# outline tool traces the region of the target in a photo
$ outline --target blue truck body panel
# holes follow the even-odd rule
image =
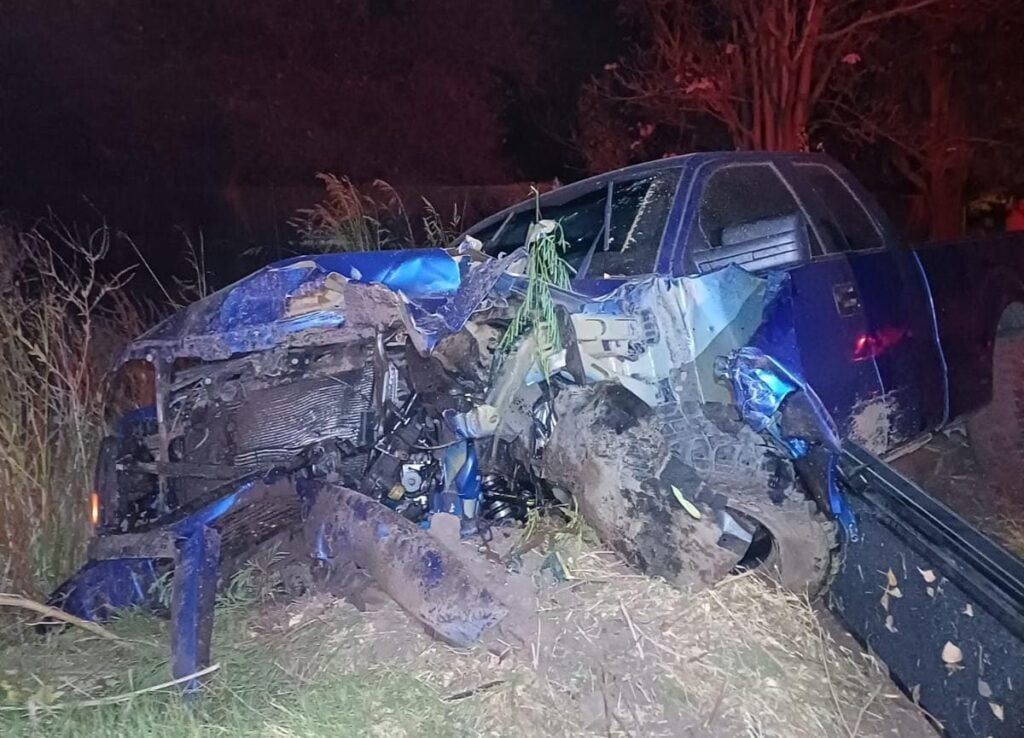
[[[807,376],[843,428],[849,429],[854,409],[875,398],[896,392],[900,406],[888,445],[894,445],[983,405],[991,394],[989,375],[991,344],[999,315],[1011,302],[1024,301],[1024,245],[1017,236],[978,242],[927,245],[915,251],[900,244],[890,224],[847,172],[823,156],[720,152],[690,155],[646,163],[575,183],[541,196],[541,205],[555,196],[560,201],[609,183],[678,167],[680,180],[663,233],[656,263],[657,276],[676,277],[686,274],[686,235],[694,226],[702,183],[715,167],[768,162],[784,173],[792,172],[794,162],[823,163],[839,175],[876,221],[884,245],[879,249],[826,252],[788,270],[793,280],[798,345]],[[409,251],[331,254],[297,257],[273,264],[171,317],[133,343],[124,359],[143,358],[157,349],[209,358],[269,348],[304,330],[336,327],[344,321],[337,311],[284,318],[285,297],[333,272],[358,282],[376,283],[403,294],[414,311],[426,316],[461,286],[460,267],[450,255],[439,249]],[[608,295],[627,280],[586,276],[573,280],[574,292],[596,298]],[[840,317],[835,310],[835,289],[848,284],[859,297],[859,309]],[[460,301],[461,319],[452,321],[445,332],[457,329],[480,300],[477,294]],[[516,206],[480,222],[470,234],[502,221],[525,206]],[[819,218],[812,203],[805,205],[810,222]]]

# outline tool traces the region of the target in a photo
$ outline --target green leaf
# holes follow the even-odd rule
[[[693,519],[698,520],[702,519],[702,514],[697,506],[686,498],[684,496],[680,489],[674,485],[671,485],[672,492],[676,499],[683,508]]]

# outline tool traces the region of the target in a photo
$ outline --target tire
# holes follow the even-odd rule
[[[973,451],[986,476],[1003,492],[1024,500],[1024,394],[1024,333],[998,335],[993,352],[993,394],[991,403],[968,418],[967,425]]]
[[[798,594],[807,594],[811,599],[821,592],[831,571],[832,554],[837,544],[836,527],[821,514],[812,500],[802,498],[798,489],[793,489],[781,504],[772,503],[760,489],[754,494],[739,494],[730,498],[728,506],[765,529],[770,537],[770,551],[761,559],[750,564],[786,589]],[[746,566],[747,562],[740,562],[740,568]]]
[[[573,491],[584,517],[602,539],[642,571],[681,586],[698,587],[714,585],[746,560],[791,591],[816,595],[828,575],[835,530],[795,486],[778,505],[769,498],[769,477],[760,461],[764,454],[763,440],[744,426],[735,434],[718,433],[713,436],[708,428],[667,424],[652,414],[633,418],[630,428],[608,422],[608,406],[615,410],[616,398],[597,391],[562,391],[555,409],[559,420],[545,449],[541,476],[554,485]],[[722,544],[724,537],[709,502],[718,497],[717,503],[746,520],[740,524],[749,531],[759,527],[770,535],[771,549],[755,561],[749,551]],[[676,486],[688,499],[704,504],[704,514],[694,519],[675,498],[670,486]],[[727,467],[696,462],[748,457],[759,461]],[[684,454],[700,442],[713,451],[694,460]],[[736,453],[722,454],[714,449],[739,449]]]

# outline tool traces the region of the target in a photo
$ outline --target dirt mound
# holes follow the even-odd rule
[[[404,671],[431,688],[443,703],[460,703],[468,731],[474,735],[777,736],[931,736],[935,734],[888,680],[883,668],[868,655],[835,642],[821,616],[803,599],[751,574],[732,577],[716,587],[691,595],[661,581],[633,573],[608,552],[589,550],[573,555],[570,547],[556,555],[528,554],[521,564],[535,582],[533,640],[527,643],[494,641],[488,648],[456,651],[428,637],[388,599],[380,598],[363,613],[344,601],[318,595],[263,613],[258,630],[263,636],[288,640],[279,665],[313,681],[327,670],[358,672],[374,664]],[[342,659],[324,659],[332,653],[345,654]]]

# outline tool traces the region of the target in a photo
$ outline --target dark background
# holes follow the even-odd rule
[[[318,0],[314,2],[197,0],[69,0],[0,0],[0,211],[25,223],[51,209],[65,221],[95,223],[100,219],[129,233],[157,272],[173,274],[185,268],[183,232],[204,236],[212,266],[228,278],[253,265],[236,258],[257,248],[260,258],[278,256],[293,234],[284,224],[289,216],[321,195],[315,173],[331,171],[362,185],[382,178],[417,202],[422,193],[444,205],[472,199],[471,217],[521,196],[526,182],[568,181],[620,163],[701,148],[730,148],[720,127],[670,114],[653,126],[643,105],[589,116],[587,86],[648,41],[636,10],[640,0]],[[936,21],[917,17],[880,24],[883,44],[850,46],[872,60],[875,79],[867,74],[855,108],[868,110],[877,90],[906,86],[888,104],[895,111],[927,108],[926,77],[911,77],[912,58],[939,47],[956,89],[955,101],[970,117],[965,138],[986,151],[971,160],[965,199],[1011,179],[1024,142],[1017,114],[1024,91],[1016,40],[1024,27],[1020,1],[979,0],[978,5],[942,0],[931,9],[950,18],[938,43],[927,34]],[[842,135],[846,120],[817,137],[898,214],[914,189],[893,165],[900,147]],[[908,116],[911,139],[929,126],[926,111]],[[601,146],[616,146],[611,160],[600,160]],[[724,3],[695,0],[693,6],[712,8]]]
[[[332,171],[364,183],[380,177],[395,185],[484,185],[580,176],[570,143],[578,87],[620,49],[612,4],[595,0],[431,0],[377,0],[322,2],[183,0],[179,2],[82,0],[70,2],[4,2],[4,28],[0,36],[0,204],[30,214],[51,205],[60,213],[79,213],[84,195],[113,222],[132,230],[172,224],[218,230],[246,188],[314,187],[315,172]]]

